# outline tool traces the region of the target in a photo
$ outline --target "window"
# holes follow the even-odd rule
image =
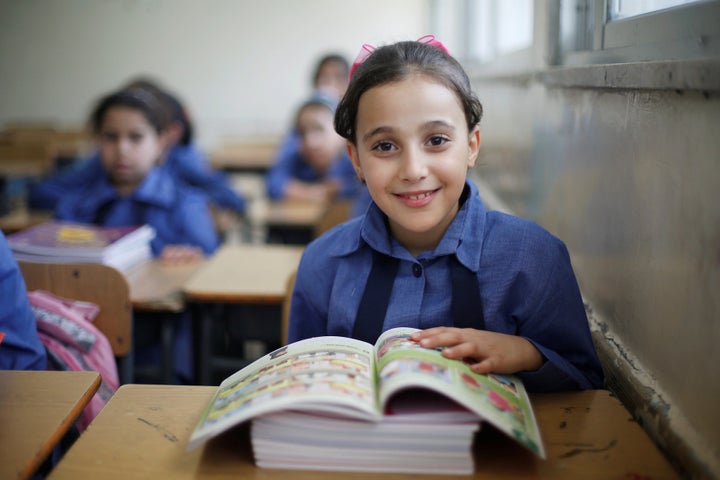
[[[504,55],[524,50],[530,48],[533,43],[533,0],[483,0],[469,3],[468,19],[475,28],[471,31],[472,35],[468,38],[469,58],[483,63],[493,61]]]
[[[612,21],[655,12],[672,7],[697,2],[697,0],[634,0],[630,1],[626,0],[610,0],[608,7],[608,17]]]
[[[486,67],[499,64],[505,69],[518,70],[528,70],[531,66],[534,35],[533,27],[535,0],[435,0],[432,4],[433,31],[441,38],[455,40],[452,50],[455,56],[460,59],[467,65],[482,65]]]
[[[720,1],[656,0],[578,0],[561,2],[560,29],[561,63],[568,65],[576,65],[620,63],[660,60],[683,60],[720,55],[720,32],[717,27],[720,23]]]

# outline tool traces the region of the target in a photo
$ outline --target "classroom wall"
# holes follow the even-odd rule
[[[208,0],[204,1],[188,0],[0,0],[0,128],[11,122],[44,120],[70,127],[83,125],[95,99],[140,74],[155,77],[177,93],[186,103],[196,122],[201,145],[210,148],[226,136],[280,135],[289,124],[293,111],[310,88],[312,68],[317,58],[330,51],[339,51],[352,60],[363,43],[386,43],[423,36],[430,30],[429,0],[342,0]]]
[[[608,381],[662,446],[696,478],[720,476],[720,377],[717,370],[720,359],[720,207],[717,196],[720,186],[720,137],[716,126],[720,124],[720,99],[716,91],[585,88],[560,88],[545,85],[538,76],[518,82],[477,82],[477,90],[486,112],[482,123],[483,151],[476,174],[493,186],[515,211],[537,220],[567,243],[603,354]]]

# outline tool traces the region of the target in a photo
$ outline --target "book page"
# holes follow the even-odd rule
[[[521,381],[516,376],[495,374],[483,375],[475,374],[464,362],[444,358],[438,349],[425,349],[408,337],[418,329],[396,328],[384,332],[376,343],[376,349],[380,403],[387,411],[392,409],[392,396],[403,391],[415,388],[428,389],[453,399],[522,444],[542,458],[545,453],[533,412],[527,394]]]
[[[188,450],[233,426],[259,415],[274,411],[287,410],[315,411],[368,420],[380,420],[381,415],[374,386],[374,353],[371,345],[355,339],[328,336],[303,340],[281,348],[259,359],[222,382],[200,419],[190,439]]]

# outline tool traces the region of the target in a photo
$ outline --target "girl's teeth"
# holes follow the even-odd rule
[[[418,200],[422,198],[424,198],[430,195],[430,192],[426,193],[425,193],[418,195],[416,195],[408,196],[409,199],[414,200]]]

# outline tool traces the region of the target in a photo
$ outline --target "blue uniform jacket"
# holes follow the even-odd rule
[[[214,203],[220,207],[230,209],[242,214],[246,212],[246,204],[245,199],[231,187],[226,176],[221,172],[212,169],[205,157],[199,149],[192,145],[175,145],[171,150],[161,168],[178,179],[203,191],[210,199]],[[61,198],[80,189],[86,188],[100,179],[106,174],[98,151],[90,157],[65,171],[49,177],[31,187],[28,194],[28,203],[32,208],[53,210]]]
[[[400,326],[424,329],[437,326],[448,326],[451,304],[450,256],[454,255],[462,266],[477,274],[485,324],[488,330],[521,336],[532,342],[547,360],[538,371],[518,373],[530,391],[602,388],[603,374],[592,342],[584,306],[566,247],[561,241],[534,222],[486,209],[474,184],[468,183],[469,195],[435,250],[421,253],[416,259],[391,236],[386,226],[385,216],[373,202],[366,214],[341,225],[315,240],[306,247],[299,266],[291,304],[289,338],[291,342],[310,337],[325,335],[352,336],[354,322],[372,264],[372,249],[400,259],[382,331]]]
[[[0,231],[0,332],[6,334],[0,346],[0,369],[23,370],[46,370],[47,362],[46,351],[39,337],[35,318],[30,307],[24,280],[14,257],[3,233]]]
[[[140,186],[129,197],[121,197],[104,175],[85,189],[77,190],[61,199],[55,211],[56,219],[111,226],[148,224],[156,230],[156,236],[151,245],[155,255],[159,255],[167,244],[199,246],[207,254],[214,252],[219,242],[217,232],[207,203],[207,199],[203,194],[172,177],[163,169],[156,167],[150,171]]]
[[[359,186],[359,181],[348,156],[344,153],[336,158],[324,177],[305,161],[299,150],[300,139],[296,133],[287,136],[281,143],[273,165],[266,175],[266,185],[268,197],[272,199],[283,199],[286,184],[293,179],[306,182],[319,182],[326,179],[339,181],[341,186],[338,195],[343,198],[353,197]]]

